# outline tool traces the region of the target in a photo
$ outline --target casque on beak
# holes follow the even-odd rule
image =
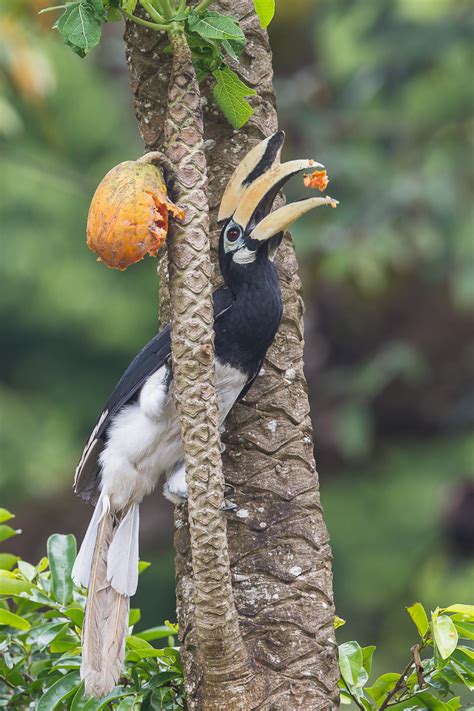
[[[305,170],[325,169],[323,165],[313,160],[295,160],[281,164],[280,156],[285,136],[284,131],[279,131],[255,146],[245,157],[239,165],[230,179],[221,202],[218,218],[219,222],[231,219],[245,231],[252,240],[264,241],[285,230],[301,216],[310,210],[323,205],[337,206],[337,201],[329,197],[315,197],[286,205],[270,213],[275,198],[285,183],[293,176]]]

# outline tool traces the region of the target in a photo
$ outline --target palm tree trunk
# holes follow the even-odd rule
[[[312,710],[338,708],[338,664],[333,622],[334,614],[330,549],[320,501],[306,383],[303,371],[303,305],[293,242],[288,234],[276,255],[284,299],[284,320],[259,377],[243,403],[234,408],[225,425],[223,462],[226,481],[234,486],[238,512],[228,516],[228,538],[234,595],[244,640],[262,685],[247,707],[232,706],[222,685],[221,708],[298,709]],[[213,8],[240,18],[248,41],[240,70],[245,81],[259,93],[254,100],[255,115],[237,135],[214,110],[210,96],[204,113],[209,171],[209,199],[213,250],[217,244],[216,213],[224,185],[236,164],[255,143],[278,126],[272,82],[271,54],[267,34],[259,28],[251,0],[217,0]],[[160,147],[170,58],[163,54],[163,41],[151,31],[129,25],[126,35],[132,87],[141,134],[149,151]],[[202,647],[196,627],[193,599],[192,545],[184,512],[178,512],[175,538],[178,611],[186,670],[187,700],[189,709],[207,709],[203,686]]]
[[[189,497],[187,509],[193,577],[193,621],[202,664],[205,708],[218,711],[222,706],[220,701],[223,687],[229,704],[236,709],[249,709],[254,677],[242,638],[232,592],[225,516],[222,510],[224,485],[220,448],[217,401],[214,386],[214,353],[213,310],[209,237],[209,210],[207,198],[207,167],[205,155],[201,97],[188,46],[183,33],[171,35],[173,58],[169,85],[165,127],[165,149],[168,160],[173,167],[173,196],[185,212],[185,219],[171,229],[168,250],[173,382],[175,400],[179,414]],[[188,667],[188,650],[184,645],[183,656]]]

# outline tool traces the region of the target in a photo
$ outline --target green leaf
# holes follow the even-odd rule
[[[75,654],[76,650],[80,651],[80,642],[77,636],[73,634],[69,633],[65,631],[57,636],[55,640],[53,640],[50,646],[50,652],[54,654],[55,653],[63,653],[67,652],[71,654]]]
[[[429,624],[425,609],[421,603],[417,602],[411,606],[406,608],[408,613],[413,621],[417,628],[421,638],[424,638],[429,630]]]
[[[366,689],[378,704],[380,703],[393,688],[400,677],[400,674],[396,673],[387,673],[380,676],[371,687],[367,687]]]
[[[336,615],[334,618],[334,622],[333,623],[334,629],[337,629],[341,627],[346,624],[346,620],[343,619]]]
[[[452,656],[454,660],[466,670],[471,677],[474,684],[474,652],[472,649],[462,646],[460,646],[454,651]]]
[[[76,625],[82,629],[84,618],[84,608],[73,605],[65,610],[63,614],[69,619]]]
[[[456,648],[458,641],[458,634],[452,619],[446,615],[440,615],[432,618],[433,635],[436,646],[442,658],[447,659]]]
[[[266,28],[270,23],[273,18],[275,11],[275,0],[253,0],[254,4],[255,10],[260,21],[262,28]]]
[[[118,22],[122,21],[123,17],[119,10],[113,7],[109,7],[107,11],[107,22]]]
[[[134,13],[137,4],[137,0],[121,0],[121,6],[123,10],[129,13]]]
[[[474,605],[460,604],[455,604],[443,609],[443,612],[450,612],[457,613],[461,614],[470,620],[474,621]]]
[[[66,535],[58,534],[54,534],[48,538],[47,546],[48,556],[51,572],[51,577],[53,594],[57,601],[64,605],[71,601],[73,592],[73,582],[71,576],[72,569],[76,555],[76,542],[75,537],[71,534]]]
[[[30,623],[25,619],[18,615],[13,613],[8,610],[4,609],[0,609],[0,625],[6,625],[17,628],[17,629],[26,630],[30,629]]]
[[[241,81],[237,74],[226,66],[223,70],[214,70],[213,75],[217,82],[213,91],[214,100],[220,108],[231,125],[236,129],[241,128],[248,120],[253,113],[253,109],[244,98],[256,94],[256,92]]]
[[[6,541],[7,540],[21,533],[21,530],[19,529],[16,530],[11,527],[8,525],[0,525],[0,542]]]
[[[145,659],[160,658],[164,656],[163,651],[152,647],[153,648],[147,648],[130,650],[126,655],[127,661],[136,662]]]
[[[468,622],[459,622],[454,619],[454,624],[458,632],[459,637],[470,640],[474,640],[474,623]]]
[[[163,671],[154,675],[150,680],[150,686],[154,687],[158,687],[167,684],[172,681],[176,680],[176,672],[172,671]]]
[[[36,706],[36,711],[52,711],[72,693],[77,686],[80,680],[79,673],[74,671],[57,680],[46,692],[40,699]]]
[[[146,641],[150,641],[158,639],[166,638],[172,634],[170,630],[167,626],[156,626],[158,627],[151,628],[135,634],[134,636]]]
[[[83,4],[87,6],[95,13],[98,20],[102,23],[106,22],[106,13],[104,5],[102,0],[83,0]]]
[[[139,709],[142,701],[142,697],[134,696],[130,696],[123,699],[117,707],[117,711],[134,711]]]
[[[146,570],[151,566],[151,563],[147,561],[144,561],[140,560],[138,564],[138,570],[139,574],[143,573]]]
[[[99,43],[101,36],[101,22],[94,11],[87,5],[83,3],[66,10],[56,24],[57,28],[60,32],[67,44],[80,50],[85,55],[94,47]]]
[[[36,647],[41,650],[45,648],[57,637],[62,633],[67,630],[68,626],[67,624],[60,622],[58,623],[45,623],[31,628],[28,637],[29,644],[38,646]]]
[[[48,606],[54,609],[59,609],[61,606],[46,594],[36,587],[32,587],[27,597],[33,602]]]
[[[238,61],[246,45],[246,40],[244,36],[243,39],[235,40],[223,40],[222,46],[229,55],[236,61]]]
[[[341,674],[344,680],[349,687],[352,687],[356,685],[360,672],[363,667],[363,656],[361,647],[357,642],[351,641],[339,645],[339,663]]]
[[[80,669],[81,663],[81,658],[79,655],[69,656],[65,656],[63,655],[52,667],[53,670],[60,669],[58,670],[63,670]]]
[[[99,699],[91,698],[85,695],[84,688],[84,682],[81,682],[72,700],[69,711],[100,711],[111,708],[109,705],[110,702],[129,695],[130,691],[126,691],[121,687],[117,687],[109,694]]]
[[[14,566],[20,559],[19,557],[12,554],[6,553],[0,553],[0,569],[7,570],[11,570]]]
[[[367,678],[369,677],[371,672],[372,666],[373,654],[376,648],[375,646],[369,646],[362,648],[363,664],[364,669],[367,673]]]
[[[165,619],[164,624],[169,629],[172,634],[178,634],[179,630],[179,624],[177,623],[173,623],[167,619]]]
[[[141,613],[140,609],[136,608],[131,608],[129,614],[129,626],[134,626],[141,618]]]
[[[17,577],[11,572],[4,570],[0,570],[0,595],[18,595],[26,592],[30,592],[32,588],[31,584]]]
[[[40,573],[44,572],[49,566],[49,562],[46,556],[45,556],[40,559],[40,560],[36,566],[36,570],[39,574]]]
[[[232,18],[216,12],[208,12],[204,15],[196,13],[190,13],[188,21],[188,25],[191,31],[196,33],[203,37],[208,39],[227,40],[236,40],[245,41],[245,37],[238,23]]]
[[[448,711],[448,708],[446,704],[427,691],[423,691],[416,694],[415,698],[393,706],[394,709],[400,708],[411,709],[428,709],[431,711]]]
[[[0,524],[5,522],[13,518],[14,518],[14,514],[11,513],[11,512],[4,508],[0,508]]]
[[[25,579],[31,583],[36,576],[37,572],[36,567],[25,561],[21,560],[18,563],[18,569]]]

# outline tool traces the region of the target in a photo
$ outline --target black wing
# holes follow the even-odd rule
[[[74,482],[74,491],[83,499],[94,504],[98,496],[97,485],[97,479],[100,469],[98,461],[98,457],[105,445],[107,430],[116,414],[137,395],[147,379],[163,366],[171,355],[170,327],[168,325],[148,343],[131,362],[117,384],[99,417],[89,437],[76,470]],[[234,300],[231,291],[226,288],[221,288],[214,293],[214,318],[217,319],[232,306]]]
[[[249,379],[244,387],[239,394],[236,401],[241,402],[250,389],[254,383],[261,370],[264,360],[264,358],[258,362],[257,368],[253,375]]]

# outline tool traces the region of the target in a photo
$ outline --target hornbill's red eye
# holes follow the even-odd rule
[[[236,227],[231,227],[226,233],[226,237],[229,242],[235,242],[240,236],[240,230]]]

